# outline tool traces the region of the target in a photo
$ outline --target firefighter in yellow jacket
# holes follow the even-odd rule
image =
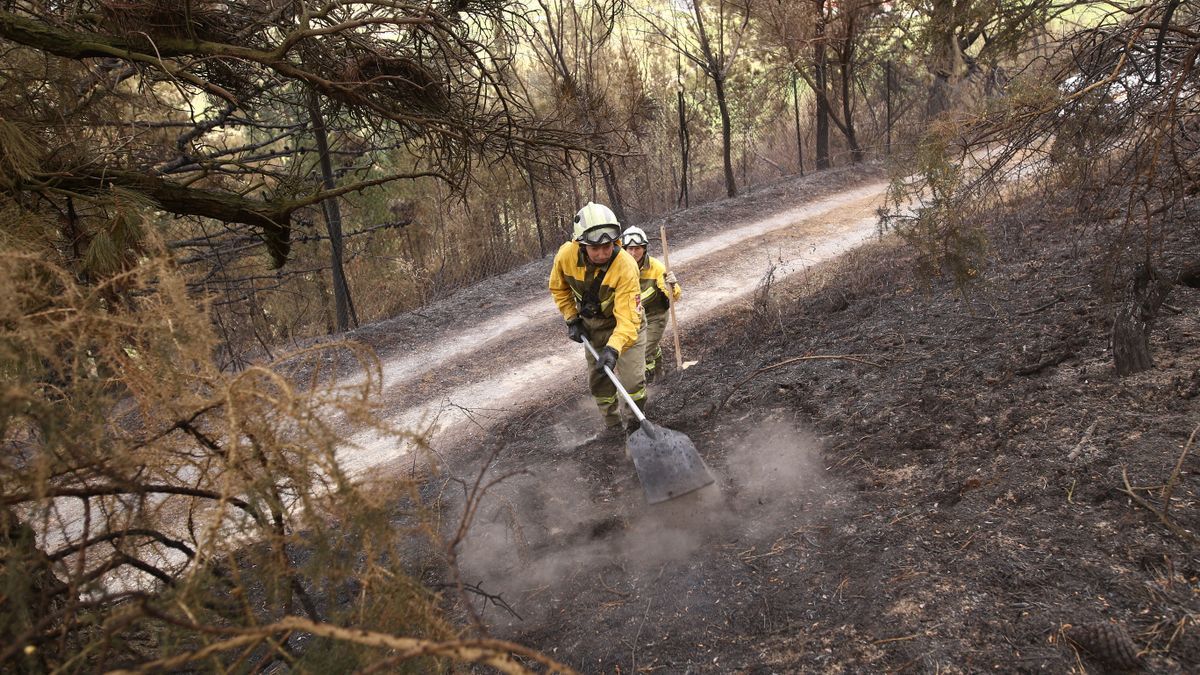
[[[599,355],[599,363],[587,353],[590,390],[610,432],[622,429],[617,390],[602,369],[607,365],[640,408],[646,408],[644,322],[641,304],[638,265],[632,257],[617,246],[621,228],[613,212],[606,206],[590,202],[575,215],[573,240],[562,245],[555,256],[549,280],[549,290],[566,323],[569,338],[578,342],[588,339]],[[637,427],[637,418],[631,415],[625,427],[631,431]]]
[[[663,364],[661,348],[659,344],[665,330],[670,303],[679,300],[682,292],[673,272],[668,272],[662,262],[647,254],[648,239],[645,232],[640,228],[633,226],[625,230],[621,237],[622,248],[639,263],[641,299],[646,318],[645,352],[646,356],[646,378],[651,380]]]

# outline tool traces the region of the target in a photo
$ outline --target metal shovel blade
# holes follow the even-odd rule
[[[714,480],[692,442],[685,434],[662,427],[645,420],[641,424],[640,428],[628,437],[627,446],[649,503],[654,504],[678,497],[711,484]]]

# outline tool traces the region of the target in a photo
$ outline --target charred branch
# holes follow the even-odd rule
[[[81,551],[106,542],[118,542],[125,539],[148,538],[179,551],[189,558],[194,557],[195,553],[193,549],[182,542],[167,536],[159,531],[145,528],[132,528],[109,532],[90,538],[83,542],[66,547],[48,555],[48,560],[53,562],[61,560]]]
[[[290,248],[291,213],[302,205],[296,202],[274,203],[250,199],[231,193],[187,187],[146,174],[112,169],[93,174],[46,174],[38,177],[41,181],[37,188],[88,194],[96,194],[114,187],[129,189],[146,195],[165,211],[179,215],[202,216],[226,222],[243,223],[259,229],[276,266],[283,266]]]
[[[228,503],[242,510],[261,524],[266,522],[257,508],[242,499],[210,490],[174,485],[153,484],[124,486],[108,484],[77,487],[51,487],[39,492],[18,492],[0,495],[0,506],[10,506],[59,497],[71,497],[88,498],[117,495],[139,495],[158,494],[188,496]]]

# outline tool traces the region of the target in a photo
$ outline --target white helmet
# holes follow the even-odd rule
[[[648,244],[648,239],[644,230],[636,226],[631,226],[625,230],[620,239],[622,246],[637,246],[646,247]]]
[[[617,241],[620,233],[620,225],[614,213],[607,207],[601,204],[589,202],[577,212],[574,221],[573,240],[588,244],[600,244]]]

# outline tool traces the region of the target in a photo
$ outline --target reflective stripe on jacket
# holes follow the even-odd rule
[[[666,270],[663,263],[657,259],[648,255],[644,255],[640,271],[640,282],[642,306],[649,312],[667,311],[671,301],[678,301],[682,294],[680,284],[674,284],[673,292],[669,296],[665,276]]]
[[[598,267],[587,262],[584,247],[577,242],[571,241],[561,246],[555,256],[549,282],[549,290],[565,320],[570,321],[580,315],[582,303],[595,286],[596,277],[603,274],[597,292],[600,316],[615,318],[616,325],[607,344],[620,354],[636,342],[641,321],[641,300],[639,292],[638,265],[631,255],[616,247],[613,257],[606,266]]]

